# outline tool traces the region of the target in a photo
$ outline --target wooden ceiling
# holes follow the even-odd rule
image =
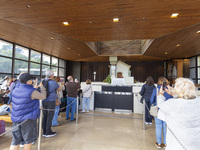
[[[163,1],[147,0],[149,1],[129,0],[107,0],[103,1],[95,0],[83,0],[79,1],[69,0],[65,1],[61,0],[39,0],[35,1],[27,0],[14,0],[10,1],[2,0],[0,3],[0,38],[38,50],[67,60],[80,61],[108,61],[108,56],[102,56],[91,49],[85,42],[93,42],[110,41],[125,40],[154,39],[154,41],[142,56],[133,54],[119,57],[125,61],[148,60],[163,60],[175,58],[186,58],[200,54],[200,41],[199,34],[195,34],[200,28],[200,0],[179,0],[173,1],[167,0]],[[171,19],[170,17],[172,13],[179,13],[178,18]],[[113,23],[112,18],[119,17],[119,23]],[[70,25],[64,26],[61,22],[68,21]],[[175,46],[180,43],[179,47]],[[164,54],[166,52],[169,54]]]

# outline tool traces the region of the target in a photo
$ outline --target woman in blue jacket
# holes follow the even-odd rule
[[[152,124],[152,117],[149,113],[148,110],[150,109],[151,103],[150,99],[152,94],[152,92],[155,87],[154,83],[153,78],[149,76],[146,81],[146,82],[142,87],[141,92],[140,90],[140,94],[145,101],[146,105],[145,110],[145,124]]]
[[[157,148],[161,148],[162,140],[162,130],[163,132],[163,139],[164,147],[166,147],[166,122],[157,118],[158,117],[154,117],[156,126],[156,137],[157,141],[156,144]],[[157,95],[157,89],[158,87],[158,92],[161,87],[162,84],[163,86],[163,82],[166,82],[166,85],[169,85],[169,81],[165,78],[163,77],[159,77],[157,85],[157,88],[154,88],[153,92],[151,96],[151,106],[152,104],[157,105],[157,99],[156,101]],[[163,93],[163,94],[166,99],[167,100],[173,97],[166,92]],[[158,115],[159,117],[159,112],[160,114],[163,113],[158,111]]]

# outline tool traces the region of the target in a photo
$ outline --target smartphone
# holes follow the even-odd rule
[[[163,82],[163,85],[162,86],[164,91],[167,87],[167,82]]]

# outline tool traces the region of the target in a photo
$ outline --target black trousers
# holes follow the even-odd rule
[[[145,106],[145,122],[152,122],[152,117],[149,112],[151,106],[151,102],[150,101],[145,101],[146,104],[146,106]],[[147,107],[149,108],[147,109]],[[149,109],[149,110],[148,109]]]
[[[43,133],[44,135],[48,135],[52,134],[51,125],[52,127],[52,118],[53,120],[55,110],[54,111],[50,110],[43,110],[43,116],[42,123]],[[42,104],[43,104],[43,108],[46,109],[55,109],[55,105],[55,101],[43,101]]]

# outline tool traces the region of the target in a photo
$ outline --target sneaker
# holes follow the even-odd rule
[[[156,141],[155,146],[156,144],[157,148],[161,148],[161,144],[158,144]]]
[[[88,112],[89,112],[89,110],[85,111]]]
[[[84,113],[85,111],[86,110],[82,110],[81,113]]]
[[[19,148],[20,146],[20,148],[24,148],[24,144],[20,144]],[[34,142],[31,143],[34,144]]]
[[[44,137],[46,137],[46,134],[41,135]]]
[[[45,137],[49,138],[47,137],[52,137],[56,135],[58,133],[55,132],[51,132],[53,133],[45,136]]]
[[[21,148],[24,148],[24,145],[22,144],[21,143],[19,147]]]
[[[152,122],[149,122],[149,125],[152,125]]]
[[[147,125],[150,123],[146,122],[144,123]]]
[[[163,147],[166,148],[168,146],[165,144],[163,144]]]

